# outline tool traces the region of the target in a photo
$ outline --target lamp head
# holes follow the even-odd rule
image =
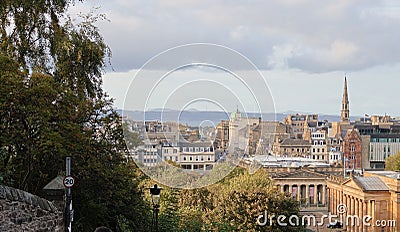
[[[160,192],[162,188],[159,188],[156,183],[152,188],[148,188],[150,189],[150,193],[152,198],[152,202],[154,205],[158,205],[160,201]]]

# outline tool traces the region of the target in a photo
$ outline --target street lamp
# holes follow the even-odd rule
[[[149,187],[152,200],[153,208],[152,228],[152,231],[158,232],[158,213],[160,205],[160,192],[162,188],[158,188],[157,184],[156,184],[151,188],[150,189]]]

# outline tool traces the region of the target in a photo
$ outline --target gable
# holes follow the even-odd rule
[[[355,180],[350,179],[344,183],[343,186],[346,186],[352,188],[357,189],[362,191],[362,188],[353,181]]]

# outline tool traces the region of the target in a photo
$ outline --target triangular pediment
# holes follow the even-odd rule
[[[326,179],[327,177],[327,175],[326,175],[312,171],[306,170],[299,170],[299,171],[288,173],[278,173],[274,175],[273,174],[273,179],[314,179]]]
[[[350,187],[356,189],[362,190],[362,188],[350,178],[346,181],[344,181],[346,182],[342,184],[345,186]]]

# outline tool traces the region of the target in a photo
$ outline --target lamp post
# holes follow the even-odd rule
[[[158,232],[158,215],[160,204],[160,192],[162,188],[158,188],[157,184],[155,184],[152,188],[148,188],[150,189],[150,193],[152,198],[153,210],[152,227],[152,231]]]

